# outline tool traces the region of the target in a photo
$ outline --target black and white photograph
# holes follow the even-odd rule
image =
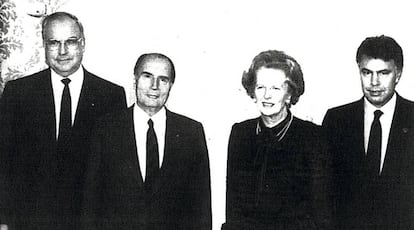
[[[0,230],[143,229],[267,230],[338,229],[414,229],[414,34],[411,29],[414,18],[410,2],[405,0],[389,1],[268,0],[248,1],[224,0],[198,1],[182,0],[170,1],[0,0]]]

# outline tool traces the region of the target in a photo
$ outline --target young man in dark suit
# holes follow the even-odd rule
[[[109,115],[99,122],[93,136],[92,153],[89,163],[86,193],[84,207],[84,229],[158,229],[211,229],[211,206],[209,160],[203,127],[200,123],[184,116],[169,111],[165,106],[167,100],[175,79],[175,72],[173,62],[164,55],[156,53],[142,55],[137,61],[134,71],[136,95],[136,104],[126,111]]]
[[[85,39],[82,25],[76,17],[66,12],[58,12],[47,16],[42,22],[42,35],[45,49],[46,61],[50,68],[20,79],[8,82],[0,101],[0,150],[1,174],[5,181],[1,181],[2,202],[2,222],[9,225],[10,229],[74,229],[78,228],[85,170],[89,152],[90,133],[96,119],[106,113],[126,109],[125,94],[123,88],[100,78],[90,73],[81,66],[82,59],[85,47]]]
[[[328,110],[323,122],[328,138],[334,161],[336,195],[336,215],[338,223],[338,229],[414,229],[414,103],[403,98],[394,91],[401,77],[403,66],[403,56],[402,49],[395,40],[383,35],[378,37],[370,37],[365,39],[358,49],[356,59],[359,67],[362,89],[364,97],[355,102]]]

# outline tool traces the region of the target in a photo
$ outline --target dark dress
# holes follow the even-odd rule
[[[238,123],[233,126],[229,141],[228,152],[227,179],[226,208],[226,223],[222,225],[222,230],[235,229],[329,229],[330,217],[327,176],[328,161],[319,126],[309,122],[294,117],[289,113],[286,119],[275,127],[267,129],[260,118],[253,119]]]

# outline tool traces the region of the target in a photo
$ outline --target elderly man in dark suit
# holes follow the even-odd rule
[[[99,122],[94,132],[92,146],[92,156],[89,162],[87,184],[84,207],[84,217],[85,229],[207,229],[211,229],[211,204],[209,162],[203,127],[199,122],[167,110],[165,104],[167,100],[175,79],[174,65],[170,59],[164,55],[156,53],[143,54],[137,61],[134,71],[136,83],[136,105],[125,111],[109,115]]]
[[[414,103],[403,98],[394,91],[401,77],[403,65],[403,58],[402,49],[394,39],[383,35],[378,37],[370,37],[364,40],[358,49],[356,58],[359,68],[364,97],[355,102],[328,110],[323,122],[324,127],[328,134],[330,148],[334,156],[334,161],[337,209],[336,214],[339,229],[414,229],[414,107]]]
[[[8,224],[11,229],[74,229],[78,228],[85,170],[89,152],[90,132],[96,119],[104,114],[126,108],[125,94],[123,88],[93,75],[82,67],[81,63],[85,47],[85,39],[82,25],[76,17],[68,13],[62,12],[56,12],[46,17],[42,23],[42,35],[44,42],[46,61],[50,68],[20,79],[12,81],[7,84],[0,102],[0,131],[1,175],[5,180],[1,187],[2,197],[2,222]]]

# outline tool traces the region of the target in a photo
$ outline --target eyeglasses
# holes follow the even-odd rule
[[[82,38],[70,38],[66,40],[60,40],[62,41],[56,40],[52,40],[54,39],[48,40],[46,42],[46,48],[50,50],[54,51],[59,49],[60,45],[67,47],[67,49],[74,50],[78,48],[80,41],[81,43]]]

